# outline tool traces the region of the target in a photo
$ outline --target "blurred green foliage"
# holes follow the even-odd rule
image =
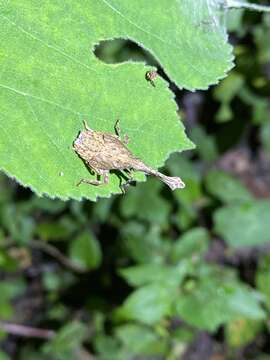
[[[2,349],[0,360],[16,359],[23,360],[90,360],[94,356],[103,360],[156,359],[191,359],[192,345],[199,341],[201,334],[208,334],[212,345],[212,355],[218,354],[221,359],[268,359],[267,342],[269,338],[270,294],[270,129],[269,125],[270,91],[270,15],[232,11],[229,18],[229,27],[236,54],[236,66],[226,79],[209,91],[199,93],[199,106],[187,105],[194,95],[187,92],[177,94],[177,98],[184,107],[183,111],[190,137],[197,145],[197,149],[184,155],[173,154],[167,162],[165,171],[172,175],[181,175],[186,184],[186,190],[171,192],[154,178],[130,187],[125,195],[101,200],[94,204],[89,202],[64,202],[37,197],[2,175],[0,179],[0,320]],[[107,43],[99,52],[99,56],[110,60],[130,58],[145,59],[146,55],[135,45],[121,40]],[[53,330],[56,334],[40,338],[11,336],[1,325],[9,323]]]

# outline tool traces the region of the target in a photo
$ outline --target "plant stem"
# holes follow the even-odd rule
[[[73,262],[63,254],[55,247],[43,241],[41,241],[37,239],[35,239],[29,243],[32,248],[36,248],[48,254],[53,257],[61,264],[67,268],[75,272],[79,273],[83,273],[87,272],[87,270],[79,265]]]
[[[250,3],[244,1],[232,0],[227,0],[227,7],[230,8],[244,8],[252,10],[261,11],[270,12],[270,6],[267,6]]]
[[[23,325],[0,321],[0,329],[9,334],[12,334],[18,336],[26,337],[30,337],[46,339],[51,339],[54,335],[55,337],[55,332],[52,330],[43,329],[31,327]]]

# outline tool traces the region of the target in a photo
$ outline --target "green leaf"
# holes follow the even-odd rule
[[[212,162],[216,160],[218,156],[217,146],[215,142],[215,140],[213,136],[207,134],[203,128],[199,126],[196,126],[191,129],[190,133],[190,137],[192,141],[196,144],[196,150],[199,154],[202,159],[203,160],[207,162]]]
[[[244,9],[231,9],[228,13],[227,20],[226,25],[227,23],[227,28],[229,32],[236,32],[238,36],[238,37],[242,37],[246,34],[247,30],[244,26],[243,21]]]
[[[256,124],[260,124],[268,120],[268,115],[269,111],[268,107],[268,103],[267,99],[264,98],[251,91],[248,87],[242,87],[239,92],[239,97],[246,103],[252,107],[252,121]]]
[[[169,249],[169,243],[165,241],[161,236],[159,227],[154,225],[148,230],[146,226],[138,222],[133,221],[129,221],[123,227],[121,233],[121,239],[126,249],[129,254],[136,262],[141,263],[157,263],[159,264],[164,262]]]
[[[120,207],[121,212],[124,217],[128,218],[132,218],[136,217],[139,219],[162,225],[167,224],[167,221],[170,210],[170,204],[160,196],[161,186],[160,182],[156,179],[151,179],[146,182],[148,183],[139,184],[134,190],[127,193],[125,197],[122,201]]]
[[[194,209],[196,203],[201,201],[202,197],[201,186],[200,182],[201,180],[201,174],[195,168],[193,163],[184,157],[180,158],[175,154],[171,156],[168,162],[168,166],[170,173],[174,176],[181,176],[187,187],[180,192],[174,192],[174,195],[181,205],[195,214]]]
[[[98,203],[93,207],[93,218],[97,221],[101,222],[102,223],[106,221],[110,218],[111,210],[113,203],[113,198],[109,199],[100,199]]]
[[[243,87],[244,81],[243,76],[235,72],[233,72],[217,86],[214,91],[214,98],[220,101],[221,105],[219,111],[217,112],[216,119],[220,122],[225,122],[231,120],[233,116],[232,112],[229,105],[233,98],[238,94],[239,90]]]
[[[69,251],[70,257],[73,262],[78,264],[79,266],[88,270],[97,268],[100,264],[102,259],[102,254],[100,246],[98,241],[93,234],[87,231],[81,234],[75,239],[71,243]]]
[[[0,360],[10,360],[10,357],[5,353],[1,351],[0,352]]]
[[[38,350],[37,351],[33,345],[28,344],[21,349],[20,354],[20,360],[48,360],[48,357],[43,354],[42,355],[38,348]],[[51,360],[55,360],[53,357]],[[59,358],[58,360],[60,360]]]
[[[233,320],[226,325],[225,329],[225,333],[226,343],[231,347],[240,347],[245,346],[249,343],[254,340],[254,339],[263,326],[261,321],[252,320],[243,318],[239,318]]]
[[[98,334],[94,339],[94,343],[95,351],[100,355],[99,358],[105,360],[125,360],[121,357],[121,353],[120,348],[118,341],[115,338],[107,336],[102,334]]]
[[[267,63],[270,59],[270,52],[269,41],[268,41],[270,34],[269,18],[270,20],[269,12],[267,15],[266,13],[262,16],[263,21],[260,25],[254,26],[254,28],[252,32],[253,34],[258,53],[258,57],[260,61],[260,63]]]
[[[265,303],[267,307],[268,311],[270,311],[270,256],[268,255],[261,258],[259,264],[256,274],[256,286],[260,292],[264,295]]]
[[[214,93],[214,98],[218,100],[223,103],[227,103],[231,102],[234,97],[238,94],[238,92],[241,88],[243,86],[244,80],[243,76],[239,74],[236,72],[231,72],[229,76],[225,79],[215,88]]]
[[[116,330],[116,337],[120,340],[124,347],[128,350],[129,354],[136,354],[140,355],[145,354],[158,354],[163,353],[165,346],[164,341],[157,336],[151,329],[145,326],[133,323],[129,323],[119,327]]]
[[[222,276],[215,274],[209,274],[200,278],[195,287],[190,291],[183,291],[176,301],[176,312],[187,322],[196,327],[210,331],[214,331],[222,324],[242,316],[251,319],[260,320],[265,318],[265,314],[260,306],[258,293],[253,291],[243,284],[235,280],[223,273]]]
[[[202,257],[208,248],[209,242],[209,235],[207,231],[203,228],[197,227],[199,228],[194,228],[188,231],[183,235],[172,245],[171,254],[171,259],[175,262],[183,261],[188,258],[193,259]]]
[[[219,235],[223,237],[228,244],[234,247],[259,245],[267,242],[270,238],[270,201],[264,200],[256,200],[258,201],[249,202],[227,206],[216,211],[214,215],[215,230]]]
[[[73,151],[72,144],[82,126],[82,120],[86,118],[93,129],[112,132],[116,119],[121,118],[123,132],[129,134],[131,151],[153,167],[161,166],[171,152],[184,150],[192,147],[176,114],[176,105],[166,83],[160,78],[156,79],[156,87],[151,86],[145,79],[145,72],[150,69],[142,63],[127,62],[120,65],[108,65],[98,60],[93,53],[94,46],[103,39],[123,38],[133,40],[149,51],[164,68],[167,74],[178,86],[190,89],[203,89],[223,78],[232,66],[232,50],[220,18],[224,16],[218,1],[199,0],[195,2],[174,0],[168,4],[167,0],[162,0],[154,4],[142,0],[132,3],[121,0],[102,0],[86,2],[66,1],[64,5],[60,0],[42,2],[34,0],[30,6],[17,0],[1,3],[0,11],[1,47],[0,59],[1,73],[1,117],[0,166],[2,170],[39,194],[47,194],[52,197],[80,199],[84,197],[94,200],[99,196],[108,197],[112,193],[119,193],[119,181],[113,173],[108,186],[95,187],[84,184],[76,188],[78,180],[92,177],[81,160]]]
[[[249,192],[239,180],[220,170],[212,170],[207,174],[206,181],[206,186],[208,191],[222,201],[226,203],[245,201],[252,200],[252,196]]]
[[[66,208],[67,204],[67,203],[60,200],[45,198],[41,198],[33,195],[31,199],[27,200],[21,204],[20,203],[20,208],[27,212],[40,211],[40,210],[50,214],[56,214],[54,215],[61,213]]]
[[[270,356],[268,354],[264,353],[261,353],[256,356],[256,360],[270,360]]]
[[[136,320],[149,325],[154,324],[161,320],[164,316],[169,315],[173,298],[171,293],[166,285],[162,284],[151,284],[140,288],[132,293],[126,300],[122,306],[117,310],[116,314],[121,318],[132,320]]]
[[[2,249],[0,246],[0,270],[2,270],[10,272],[14,271],[18,268],[18,264],[17,261],[10,256],[6,249]]]
[[[270,124],[268,120],[261,128],[261,139],[265,148],[268,152],[270,155]]]
[[[166,286],[176,287],[180,284],[186,273],[188,268],[188,264],[183,261],[180,265],[176,266],[172,266],[157,264],[149,264],[131,267],[126,269],[121,269],[120,272],[121,276],[125,278],[127,282],[133,286],[139,286],[154,282],[157,283],[166,283]]]
[[[0,192],[0,202],[1,206],[6,203],[10,201],[15,191],[15,188],[8,186],[8,179],[4,174],[0,173],[0,184],[1,188],[5,187],[5,191]]]
[[[53,241],[66,240],[71,234],[74,229],[72,229],[72,227],[68,226],[67,227],[68,223],[67,221],[62,221],[64,220],[63,216],[61,219],[56,222],[47,222],[45,221],[37,225],[36,229],[35,230],[36,234],[42,239],[46,241]]]
[[[65,289],[71,286],[75,282],[75,278],[73,274],[69,272],[59,269],[58,271],[49,272],[44,272],[42,280],[44,288],[52,293],[53,296],[59,296],[60,291]]]
[[[32,239],[34,230],[35,228],[35,224],[33,218],[25,214],[21,211],[19,207],[11,203],[9,203],[5,206],[0,207],[0,222],[2,225],[8,232],[15,241],[22,244],[25,244]]]
[[[86,337],[86,333],[87,329],[85,325],[77,321],[72,322],[67,324],[63,327],[59,331],[54,338],[45,344],[42,349],[45,354],[57,356],[55,357],[60,360],[65,359],[74,359],[75,354],[82,342]]]
[[[0,319],[8,319],[13,315],[13,311],[12,300],[13,298],[22,294],[25,289],[24,283],[20,280],[14,281],[8,280],[10,281],[4,281],[2,280],[0,284]]]

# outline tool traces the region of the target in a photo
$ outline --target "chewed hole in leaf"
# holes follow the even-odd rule
[[[108,64],[122,63],[128,61],[143,62],[151,66],[158,66],[158,64],[154,57],[146,50],[144,49],[135,42],[131,40],[126,40],[118,38],[119,39],[104,40],[95,45],[94,49],[94,53],[97,58]]]

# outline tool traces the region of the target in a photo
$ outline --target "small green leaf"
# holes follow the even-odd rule
[[[58,271],[49,272],[44,272],[42,282],[43,280],[43,285],[46,290],[52,292],[54,296],[58,296],[61,290],[63,290],[72,285],[75,281],[74,275],[70,272],[59,269]]]
[[[45,221],[37,225],[35,231],[37,236],[41,238],[42,240],[47,241],[53,241],[66,240],[71,234],[72,233],[65,223],[62,223],[62,217],[61,220],[56,222],[45,222]]]
[[[233,116],[233,112],[229,104],[227,103],[222,103],[215,117],[217,122],[222,123],[228,122],[228,121],[232,120]]]
[[[89,270],[97,268],[100,264],[102,259],[102,255],[99,243],[97,239],[90,232],[86,231],[80,235],[72,241],[69,250],[69,254],[72,261],[77,264],[81,267]]]
[[[134,190],[127,193],[120,206],[121,212],[123,216],[131,218],[137,217],[139,219],[148,221],[152,223],[159,224],[166,224],[169,213],[171,208],[169,203],[160,196],[160,192],[162,187],[160,183],[157,179],[149,179],[147,183],[139,184]]]
[[[244,80],[243,76],[235,72],[231,72],[229,76],[225,79],[215,88],[214,93],[214,97],[222,103],[230,103],[233,98],[237,95],[239,90],[243,87]]]
[[[205,131],[201,126],[196,126],[190,130],[190,137],[192,141],[196,144],[196,150],[199,154],[203,161],[210,162],[212,162],[216,160],[218,156],[218,152],[216,143],[213,135],[208,135]]]
[[[232,9],[228,12],[227,19],[227,28],[229,32],[236,32],[239,38],[244,36],[247,31],[247,30],[244,26],[243,21],[244,9]]]
[[[5,353],[1,351],[0,352],[0,360],[11,360],[9,356]]]
[[[10,203],[5,206],[0,207],[0,222],[2,225],[8,232],[13,239],[17,242],[21,244],[25,244],[32,239],[35,227],[35,224],[33,218],[25,214],[20,210],[18,206],[15,206],[15,204]]]
[[[181,282],[186,273],[188,268],[188,264],[186,262],[182,262],[179,266],[172,266],[157,264],[149,264],[131,267],[129,268],[120,270],[121,276],[125,278],[127,282],[133,286],[139,286],[144,285],[148,283],[166,283],[166,286],[171,286],[176,288]]]
[[[263,124],[263,125],[261,129],[261,137],[263,144],[270,155],[270,122],[268,121]]]
[[[28,344],[21,349],[20,354],[20,360],[48,360],[48,358],[46,355],[42,354],[40,350],[36,350],[34,346],[29,344]],[[56,359],[58,360],[60,360],[61,359]],[[55,359],[51,359],[54,360],[56,360]],[[67,358],[66,360],[68,360]]]
[[[60,200],[45,198],[41,198],[36,196],[32,196],[29,200],[25,201],[21,206],[22,210],[27,212],[40,211],[40,210],[50,214],[58,214],[62,212],[66,208],[67,204],[67,203]]]
[[[186,158],[182,157],[180,158],[175,154],[170,157],[167,165],[170,171],[171,175],[176,176],[181,176],[184,181],[187,187],[180,192],[174,192],[174,195],[178,202],[195,215],[194,207],[196,207],[196,203],[200,202],[202,198],[201,183],[201,175],[199,171],[195,168],[193,163]]]
[[[260,320],[265,318],[265,314],[260,306],[258,294],[239,282],[234,280],[229,277],[226,280],[226,273],[221,277],[215,274],[200,278],[195,286],[190,291],[184,290],[179,296],[176,301],[176,311],[182,318],[190,324],[202,329],[210,331],[215,331],[218,326],[241,316],[251,319]]]
[[[252,31],[256,45],[258,54],[258,58],[261,64],[263,64],[269,62],[270,58],[270,52],[269,41],[268,41],[270,34],[269,18],[270,19],[269,13],[267,14],[265,13],[262,18],[263,22],[258,26],[259,24],[252,29]],[[267,79],[264,80],[267,81]]]
[[[0,284],[0,319],[10,319],[13,314],[13,312],[12,299],[17,296],[22,294],[25,288],[25,286],[23,282],[19,280],[15,281],[4,281],[2,280]]]
[[[203,256],[206,251],[207,251],[209,243],[209,235],[207,231],[203,228],[198,227],[188,231],[183,235],[172,245],[171,254],[171,258],[174,262],[178,262],[188,258],[193,259]]]
[[[256,200],[258,201],[247,202],[240,204],[230,205],[217,210],[214,215],[215,230],[219,235],[223,237],[228,244],[234,247],[247,246],[256,246],[267,242],[270,238],[270,201],[264,200]]]
[[[132,293],[125,301],[123,305],[118,310],[116,314],[120,317],[125,319],[132,320],[136,320],[149,325],[154,324],[158,322],[165,316],[170,314],[173,298],[172,294],[164,284],[151,284],[140,288]]]
[[[16,260],[12,258],[6,250],[7,249],[2,249],[0,246],[0,270],[2,270],[10,272],[14,271],[17,269],[18,265]]]
[[[94,343],[95,351],[100,355],[99,358],[103,360],[125,360],[121,356],[120,357],[121,353],[119,342],[115,338],[101,334],[98,334],[94,339]]]
[[[100,221],[102,223],[108,220],[110,216],[113,203],[113,198],[109,199],[100,199],[98,203],[93,207],[93,217],[96,221]]]
[[[220,170],[212,170],[207,174],[206,181],[206,186],[208,191],[222,201],[226,203],[252,200],[252,196],[249,192],[240,181],[226,173]]]
[[[129,221],[122,227],[121,236],[122,241],[126,249],[129,254],[136,262],[141,263],[163,263],[167,254],[169,250],[169,245],[161,236],[159,227],[154,225],[149,229],[141,223],[133,221]]]
[[[256,286],[260,292],[264,295],[265,303],[268,309],[269,312],[270,310],[270,256],[268,255],[261,258],[259,264],[256,274]]]
[[[236,318],[227,324],[225,328],[225,333],[226,343],[231,347],[236,347],[236,348],[240,347],[245,346],[254,340],[254,339],[263,326],[261,321],[252,320],[243,318]]]
[[[124,347],[128,350],[129,354],[137,354],[139,355],[146,354],[150,355],[163,353],[163,352],[166,347],[164,341],[157,336],[151,328],[141,325],[133,323],[129,323],[119,327],[116,330],[116,336],[121,342]]]
[[[42,349],[44,353],[52,356],[56,356],[58,360],[70,359],[74,359],[74,355],[76,351],[86,337],[87,328],[84,324],[76,321],[72,321],[74,322],[69,323],[63,327],[59,331],[54,338],[45,344]]]
[[[238,94],[242,101],[243,101],[252,107],[252,121],[256,124],[260,124],[266,122],[267,122],[269,110],[268,107],[268,103],[267,99],[264,98],[251,91],[246,85],[245,87],[244,87],[240,90]]]

